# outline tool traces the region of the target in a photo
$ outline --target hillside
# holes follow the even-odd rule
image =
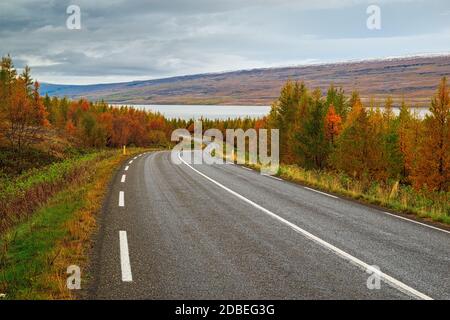
[[[182,76],[162,79],[122,83],[87,85],[83,86],[67,85],[42,84],[41,94],[47,93],[51,96],[66,96],[72,98],[86,97],[91,100],[98,100],[103,99],[111,103],[144,104],[212,104],[235,105],[269,105],[278,97],[280,89],[287,79],[302,80],[310,87],[315,88],[320,87],[324,92],[331,82],[341,87],[347,92],[358,89],[366,102],[370,97],[380,100],[391,94],[397,104],[403,95],[408,102],[417,106],[428,106],[430,97],[434,94],[436,84],[442,76],[450,76],[450,54],[441,56],[425,56],[316,65],[276,68],[246,70],[222,73]]]

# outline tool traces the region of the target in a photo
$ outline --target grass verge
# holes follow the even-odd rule
[[[386,183],[382,183],[374,181],[359,181],[341,173],[328,171],[308,170],[302,168],[294,165],[281,165],[279,171],[279,176],[287,180],[311,186],[321,190],[331,192],[364,202],[384,207],[394,211],[408,214],[412,214],[425,219],[446,224],[450,224],[450,193],[444,192],[432,192],[425,190],[417,191],[410,186],[402,185],[397,182]]]
[[[401,184],[398,182],[383,183],[369,180],[361,181],[339,172],[323,170],[308,170],[295,165],[285,165],[281,164],[279,168],[277,176],[289,181],[310,186],[320,190],[337,194],[360,201],[360,202],[380,206],[401,213],[414,215],[415,217],[448,225],[450,225],[450,193],[446,192],[431,192],[427,190],[416,190],[410,186]],[[261,169],[260,164],[249,164],[248,153],[245,153],[245,159],[240,159],[239,163],[243,163],[247,166],[257,170]],[[223,152],[218,152],[217,156],[237,163],[238,160],[235,152],[232,158],[226,156],[226,147],[224,144]]]
[[[87,251],[90,247],[91,243],[90,237],[96,226],[96,213],[100,210],[103,198],[112,175],[121,162],[130,156],[142,151],[137,149],[129,150],[129,156],[123,156],[117,151],[105,151],[91,155],[89,170],[83,170],[83,174],[76,180],[61,191],[57,192],[48,200],[46,204],[36,211],[25,221],[12,227],[0,237],[0,294],[6,294],[5,299],[70,299],[74,297],[73,293],[66,288],[67,267],[71,265],[77,265],[83,270],[87,262]]]
[[[75,157],[61,162],[57,162],[40,169],[33,169],[13,179],[4,179],[0,180],[0,233],[4,232],[8,229],[26,218],[40,206],[44,204],[53,195],[67,186],[77,184],[79,180],[84,178],[87,173],[94,163],[104,158],[109,156],[108,152],[103,151]]]

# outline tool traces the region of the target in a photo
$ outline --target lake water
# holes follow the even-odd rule
[[[422,119],[425,118],[426,115],[430,113],[428,108],[418,107],[413,107],[415,108],[410,108],[410,112],[411,114],[415,114],[417,117]],[[401,110],[397,107],[393,107],[393,110],[394,114],[399,115],[400,111]],[[383,112],[384,108],[382,107],[380,107],[380,111]],[[369,108],[366,109],[369,110]]]
[[[270,106],[234,106],[212,105],[133,105],[134,108],[143,109],[155,112],[159,112],[167,118],[179,118],[187,120],[194,118],[197,119],[201,117],[211,119],[222,119],[243,117],[260,118],[269,114]]]
[[[270,110],[270,106],[235,106],[213,105],[133,105],[133,107],[161,113],[167,118],[179,118],[187,120],[194,118],[194,119],[198,119],[201,117],[211,119],[243,118],[247,117],[254,118],[260,118],[269,114]],[[430,111],[426,108],[412,108],[410,112],[416,112],[419,117],[423,118]],[[399,108],[392,108],[395,114],[399,113]]]

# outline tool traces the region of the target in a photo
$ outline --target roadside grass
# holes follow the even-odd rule
[[[397,182],[386,183],[386,184],[368,180],[364,181],[354,179],[344,174],[336,172],[321,170],[309,170],[293,165],[280,165],[278,176],[287,180],[307,185],[321,190],[335,193],[367,203],[374,204],[398,212],[409,214],[413,214],[421,218],[450,225],[450,193],[442,192],[431,192],[427,190],[422,190],[418,191],[407,185],[402,185]]]
[[[104,151],[94,154],[87,161],[90,165],[89,170],[83,169],[83,174],[50,197],[48,201],[24,221],[11,227],[0,238],[0,293],[6,294],[6,299],[70,299],[75,297],[74,293],[67,289],[66,282],[68,275],[66,271],[69,265],[78,265],[82,271],[82,280],[86,279],[83,269],[87,264],[87,252],[91,245],[91,236],[96,227],[96,215],[100,210],[103,198],[112,175],[118,166],[126,159],[133,155],[145,151],[141,149],[130,149],[127,156],[123,156],[120,151]]]
[[[56,292],[59,282],[49,281],[43,281],[43,275],[49,273],[59,252],[54,250],[58,240],[67,237],[67,232],[62,225],[69,219],[71,214],[80,208],[82,204],[82,189],[63,192],[57,195],[48,207],[41,209],[30,221],[19,226],[4,237],[1,241],[1,253],[0,264],[1,268],[0,277],[0,292],[6,294],[7,299],[49,299],[48,292]]]
[[[397,181],[393,181],[388,183],[382,183],[367,179],[365,180],[358,180],[339,172],[324,170],[308,170],[295,165],[286,165],[280,164],[277,176],[289,181],[309,186],[326,192],[330,192],[354,199],[364,203],[373,204],[399,213],[410,214],[422,219],[450,225],[450,192],[433,192],[426,190],[416,190],[410,186],[401,184]],[[247,151],[245,155],[245,159],[238,159],[235,152],[232,158],[226,155],[226,145],[224,144],[223,151],[215,152],[213,156],[221,157],[257,170],[261,170],[261,164],[249,164],[249,158]]]

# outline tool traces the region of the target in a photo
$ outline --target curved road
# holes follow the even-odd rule
[[[367,206],[267,176],[237,165],[173,164],[169,152],[156,152],[143,154],[124,164],[115,177],[104,206],[100,230],[92,259],[89,297],[100,299],[429,299],[450,299],[450,232],[399,218]]]

